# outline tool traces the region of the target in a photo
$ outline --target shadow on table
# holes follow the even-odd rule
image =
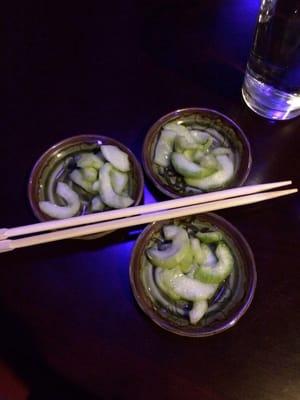
[[[99,400],[101,398],[88,393],[81,388],[67,381],[59,376],[44,363],[26,329],[19,320],[9,313],[0,305],[0,358],[4,360],[19,378],[28,386],[30,394],[27,400],[58,400],[62,399],[83,400]]]

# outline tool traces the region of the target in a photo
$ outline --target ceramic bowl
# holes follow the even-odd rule
[[[144,169],[147,175],[156,187],[163,193],[169,197],[174,198],[202,193],[204,191],[193,187],[188,187],[182,176],[177,173],[171,165],[167,168],[161,167],[154,162],[155,151],[162,129],[167,123],[174,122],[182,124],[188,128],[197,127],[201,127],[201,129],[214,129],[219,133],[220,137],[226,140],[233,152],[234,158],[234,170],[233,177],[226,184],[207,191],[218,190],[241,186],[247,178],[251,167],[252,160],[250,146],[248,140],[240,127],[230,119],[224,115],[214,110],[201,108],[185,108],[169,113],[161,118],[153,124],[147,133],[144,141],[142,158]]]
[[[154,242],[163,226],[175,222],[169,221],[157,222],[147,226],[140,235],[133,251],[130,266],[130,281],[134,296],[140,307],[155,324],[166,330],[179,335],[191,337],[204,337],[220,333],[234,326],[246,312],[252,301],[256,286],[257,277],[254,256],[246,240],[236,228],[224,219],[211,213],[177,219],[176,221],[185,224],[201,224],[221,231],[225,242],[231,249],[234,259],[234,267],[229,277],[220,284],[216,292],[209,302],[208,310],[202,319],[195,325],[191,324],[187,315],[182,316],[171,312],[153,296],[154,291],[145,277],[145,265],[150,266],[144,252]]]
[[[129,195],[134,199],[134,206],[140,203],[143,196],[144,181],[142,168],[133,153],[125,146],[121,143],[109,137],[97,135],[80,135],[68,138],[50,147],[38,160],[34,166],[31,173],[28,185],[28,195],[30,204],[34,214],[40,221],[47,221],[53,219],[42,212],[39,206],[39,201],[46,200],[51,200],[54,196],[53,189],[48,188],[55,188],[55,180],[62,177],[67,164],[72,157],[81,152],[97,152],[102,144],[115,145],[123,151],[128,154],[132,169],[130,189]],[[93,235],[84,237],[85,239],[103,236],[105,233]],[[88,213],[87,209],[81,208],[81,215]]]

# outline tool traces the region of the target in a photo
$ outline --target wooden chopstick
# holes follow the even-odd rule
[[[10,251],[18,248],[32,246],[45,243],[87,235],[129,227],[147,223],[176,218],[191,215],[212,211],[238,206],[254,203],[296,193],[297,189],[276,191],[269,193],[262,193],[216,201],[205,204],[179,208],[171,210],[155,212],[142,215],[108,221],[90,225],[67,229],[49,233],[22,238],[13,240],[9,239],[0,241],[0,252]]]
[[[56,220],[44,222],[18,227],[0,229],[0,240],[13,237],[29,235],[33,233],[44,232],[51,230],[64,229],[70,227],[95,223],[110,220],[123,218],[136,215],[141,215],[147,213],[154,212],[199,204],[229,198],[256,193],[289,185],[293,182],[289,180],[279,182],[253,185],[203,194],[186,197],[155,203],[127,208],[126,209],[114,210],[102,212],[60,220]]]

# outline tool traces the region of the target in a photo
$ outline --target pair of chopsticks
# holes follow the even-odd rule
[[[80,216],[61,220],[56,220],[18,227],[6,229],[0,229],[0,252],[10,251],[19,248],[37,245],[49,242],[89,235],[148,223],[218,210],[233,207],[255,203],[295,193],[299,190],[295,189],[281,190],[264,193],[260,193],[263,192],[292,184],[291,180],[279,182],[248,186],[192,196],[150,204]],[[9,239],[15,237],[50,231],[54,230],[56,231],[15,239]]]

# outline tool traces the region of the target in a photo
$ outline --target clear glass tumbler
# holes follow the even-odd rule
[[[260,11],[257,23],[253,46],[248,61],[242,93],[245,102],[251,109],[260,115],[270,119],[281,120],[290,119],[300,115],[300,0],[262,0]]]

